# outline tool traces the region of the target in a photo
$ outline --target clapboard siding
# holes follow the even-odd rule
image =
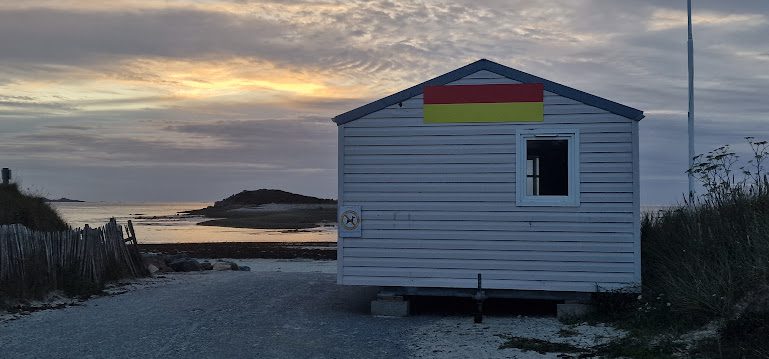
[[[579,206],[567,207],[522,207],[518,206],[513,202],[492,202],[474,201],[475,202],[459,201],[424,202],[410,201],[377,201],[357,202],[347,200],[345,204],[350,205],[361,206],[371,210],[403,210],[405,209],[413,211],[421,210],[450,211],[462,211],[473,212],[478,211],[501,212],[527,212],[580,213],[588,213],[601,211],[611,213],[615,212],[619,213],[632,212],[632,210],[627,204],[619,203],[583,203]]]
[[[521,232],[499,231],[484,231],[481,233],[475,233],[471,231],[427,230],[370,230],[364,231],[362,238],[367,239],[392,239],[431,240],[435,239],[488,240],[511,241],[522,240],[559,241],[594,241],[617,242],[633,242],[633,236],[629,233],[573,232]]]
[[[443,163],[471,164],[492,163],[497,163],[501,164],[510,163],[515,163],[515,156],[510,154],[491,153],[485,154],[480,153],[468,154],[453,154],[436,153],[427,155],[409,154],[387,155],[345,155],[345,164],[407,164],[416,163],[420,164]],[[580,153],[580,163],[624,162],[629,163],[632,159],[632,153],[628,152],[621,152],[613,153]]]
[[[582,104],[556,104],[554,105],[545,105],[544,110],[544,115],[569,115],[564,117],[571,117],[572,115],[583,114],[612,114],[605,110]],[[362,117],[362,118],[358,120],[374,119],[411,118],[421,118],[423,114],[423,109],[421,108],[387,108]],[[438,126],[430,126],[434,127]]]
[[[591,282],[609,281],[618,282],[631,279],[633,274],[625,273],[605,273],[558,271],[524,271],[502,270],[483,270],[483,279],[488,280],[535,280],[548,281],[553,280],[575,282]],[[409,268],[386,266],[388,267],[347,267],[348,274],[352,276],[393,277],[397,276],[404,277],[430,277],[455,278],[472,278],[477,276],[478,271],[474,269]]]
[[[347,263],[348,267],[389,267],[455,269],[472,268],[476,270],[506,270],[549,271],[590,272],[623,273],[633,272],[634,263],[618,262],[589,262],[585,261],[573,262],[527,261],[495,260],[447,259],[429,259],[414,261],[409,259],[387,258],[367,258],[349,257]]]
[[[350,128],[376,128],[396,126],[405,127],[443,127],[447,126],[466,127],[470,126],[477,127],[500,126],[500,123],[453,123],[449,124],[433,123],[423,123],[421,108],[419,109],[412,109],[407,112],[402,111],[402,109],[392,110],[393,114],[388,117],[368,117],[360,119],[350,123]],[[588,121],[591,123],[628,123],[630,120],[608,113],[597,113],[577,115],[566,113],[562,114],[545,114],[544,122],[555,124],[579,124]],[[519,126],[522,124],[535,125],[538,123],[532,122],[516,124],[502,124],[502,126]]]
[[[390,248],[394,247],[401,248],[428,249],[450,249],[473,250],[479,249],[492,250],[509,250],[513,249],[530,251],[599,252],[615,253],[619,252],[628,253],[633,252],[633,242],[569,241],[549,241],[515,240],[502,241],[465,239],[453,240],[444,239],[430,240],[386,239],[377,240],[371,239],[364,241],[353,241],[348,244],[347,248]],[[631,267],[625,271],[633,272]]]
[[[635,166],[637,133],[632,120],[551,92],[544,92],[544,121],[540,123],[466,123],[426,124],[423,120],[422,95],[418,95],[340,126],[340,204],[362,206],[361,238],[340,238],[340,284],[475,288],[477,273],[483,273],[484,288],[594,292],[597,286],[606,289],[619,288],[636,281],[638,257]],[[524,207],[516,205],[516,135],[520,129],[550,128],[579,131],[580,204],[572,207]],[[451,84],[517,83],[512,80],[488,71],[479,71]]]
[[[378,220],[445,221],[489,221],[512,222],[553,222],[610,223],[625,223],[632,222],[634,218],[631,213],[580,212],[572,213],[554,213],[500,212],[478,211],[474,212],[462,211],[414,211],[408,210],[390,211],[364,210],[363,215],[368,220]]]
[[[447,155],[452,154],[515,154],[515,143],[510,144],[493,144],[459,145],[444,144],[430,145],[354,145],[345,146],[344,151],[344,155],[381,155],[404,154],[412,155],[429,154]],[[580,152],[583,154],[598,153],[632,153],[632,148],[631,144],[624,142],[619,142],[615,143],[584,143],[580,145]]]
[[[612,282],[595,282],[591,283],[585,282],[543,281],[531,281],[506,279],[507,280],[483,280],[483,288],[492,289],[538,290],[545,291],[568,291],[585,292],[608,291],[627,287],[627,282],[614,283]],[[477,288],[477,278],[451,278],[431,277],[427,278],[407,277],[381,277],[359,276],[344,276],[344,280],[343,284],[352,285],[381,286],[431,287],[466,288]]]
[[[491,125],[477,126],[455,125],[448,124],[439,126],[400,126],[378,127],[363,128],[357,127],[343,127],[344,132],[346,137],[366,137],[389,136],[402,137],[426,135],[431,136],[460,136],[483,135],[515,135],[518,130],[529,128],[536,128],[543,125],[535,122],[513,126],[508,124],[502,125]],[[595,133],[604,133],[619,132],[630,133],[631,129],[631,123],[582,123],[551,127],[558,128],[578,129],[582,133],[590,134]]]
[[[429,135],[425,135],[404,137],[380,136],[376,136],[354,137],[350,136],[343,139],[345,146],[357,145],[372,146],[413,145],[448,145],[455,144],[478,145],[505,144],[515,144],[515,136],[490,134],[475,136],[471,135],[455,136],[433,136]],[[613,133],[608,133],[607,132],[594,134],[588,133],[581,133],[581,143],[585,144],[594,143],[604,143],[627,142],[631,141],[631,134],[623,132]]]
[[[344,173],[370,173],[391,174],[427,173],[430,174],[439,173],[452,174],[475,173],[509,173],[515,171],[515,162],[507,162],[505,163],[477,164],[433,163],[391,164],[348,164],[344,165]],[[632,173],[632,163],[623,162],[615,163],[597,163],[581,162],[580,167],[580,173]]]
[[[450,176],[441,173],[437,174],[413,174],[391,173],[386,175],[375,173],[365,173],[361,174],[346,174],[341,178],[346,183],[376,183],[380,182],[397,183],[465,183],[469,182],[474,183],[514,183],[515,179],[513,175],[505,176],[491,175],[484,173],[454,174]],[[589,183],[633,183],[632,173],[584,173],[580,176],[582,184]]]
[[[579,262],[583,261],[598,262],[607,262],[612,263],[617,262],[634,263],[633,253],[573,252],[534,251],[514,250],[505,251],[480,249],[471,251],[446,249],[380,248],[357,248],[349,247],[345,249],[350,257],[393,258],[436,259],[516,260],[521,261],[530,260],[568,262]]]
[[[419,192],[423,193],[434,192],[444,192],[449,193],[454,192],[505,193],[510,192],[515,193],[514,176],[505,177],[497,176],[499,178],[507,178],[510,182],[504,183],[473,182],[455,183],[444,183],[440,182],[432,183],[412,183],[394,182],[372,183],[364,183],[346,182],[345,187],[347,192],[372,192],[387,193],[410,192]],[[582,183],[580,193],[629,193],[633,191],[633,187],[632,183]]]
[[[452,202],[456,201],[465,202],[515,202],[515,191],[511,189],[510,191],[504,192],[482,192],[478,191],[470,192],[400,192],[396,193],[352,192],[345,190],[343,197],[343,201],[360,202],[379,201],[388,202],[418,201],[425,202]],[[604,203],[608,202],[617,203],[628,203],[630,208],[633,201],[632,193],[588,193],[582,192],[580,196],[581,198],[581,203]]]

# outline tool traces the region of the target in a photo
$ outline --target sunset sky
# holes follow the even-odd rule
[[[686,2],[665,0],[461,1],[368,1],[80,0],[0,1],[0,167],[11,167],[23,186],[44,195],[99,201],[177,201],[214,200],[244,189],[275,188],[326,197],[336,197],[336,127],[330,120],[333,116],[481,58],[488,59],[646,111],[640,127],[642,204],[658,204],[675,202],[686,189]],[[695,1],[697,152],[728,143],[744,152],[743,136],[769,137],[769,1]]]

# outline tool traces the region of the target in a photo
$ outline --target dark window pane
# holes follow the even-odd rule
[[[527,195],[552,196],[568,196],[569,167],[568,169],[568,140],[564,139],[527,139],[526,145],[527,157]]]

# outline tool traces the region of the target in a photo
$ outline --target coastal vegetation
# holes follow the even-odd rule
[[[270,229],[284,229],[297,230],[317,227],[334,223],[336,219],[336,201],[271,189],[261,189],[252,191],[243,191],[220,201],[215,202],[213,206],[187,212],[194,215],[201,215],[213,219],[199,223],[201,225],[243,228]]]
[[[68,228],[67,224],[51,206],[47,204],[45,198],[25,193],[21,191],[16,183],[0,184],[0,225],[21,224],[30,229],[44,231],[60,231]]]
[[[54,291],[60,291],[69,296],[80,296],[98,293],[110,281],[128,277],[135,277],[147,275],[136,245],[127,245],[121,228],[113,221],[100,228],[72,229],[42,197],[27,194],[19,190],[18,184],[0,184],[0,308],[13,307],[24,301],[39,299]]]
[[[643,358],[660,358],[677,356],[707,358],[765,358],[769,355],[769,299],[769,184],[764,161],[769,155],[767,142],[746,138],[753,151],[751,159],[744,163],[727,145],[697,157],[691,172],[701,181],[706,192],[691,200],[686,198],[682,204],[659,212],[646,214],[642,220],[642,253],[643,285],[641,294],[610,293],[599,296],[597,320],[606,320],[630,331],[631,335],[608,345],[604,350],[604,355]]]

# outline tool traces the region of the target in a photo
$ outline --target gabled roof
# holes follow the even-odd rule
[[[640,120],[644,118],[643,111],[563,85],[523,72],[486,59],[482,59],[399,92],[344,113],[334,117],[333,121],[340,125],[357,119],[390,106],[404,101],[412,97],[422,94],[425,86],[445,85],[479,71],[486,70],[523,83],[543,83],[545,90],[607,111],[634,120]]]

